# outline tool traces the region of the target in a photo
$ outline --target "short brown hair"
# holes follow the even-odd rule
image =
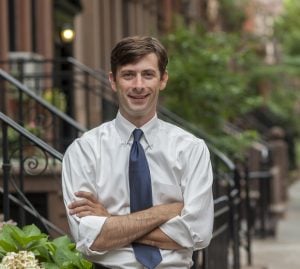
[[[143,57],[150,53],[155,53],[158,59],[158,65],[161,77],[165,73],[168,62],[168,56],[165,48],[156,38],[152,37],[145,36],[145,37],[134,36],[132,37],[128,37],[124,38],[119,42],[115,46],[112,50],[111,55],[111,71],[115,79],[116,76],[117,68],[124,65],[131,63],[135,63]]]

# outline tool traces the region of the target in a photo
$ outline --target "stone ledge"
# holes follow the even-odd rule
[[[254,265],[250,266],[242,266],[241,269],[268,269],[268,267],[263,265]]]

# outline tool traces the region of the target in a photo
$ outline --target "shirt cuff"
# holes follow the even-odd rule
[[[177,216],[160,226],[160,229],[169,237],[177,243],[183,247],[187,248],[198,249],[202,248],[202,244],[203,240],[195,233],[192,230],[180,216]]]
[[[101,231],[102,227],[105,222],[107,218],[108,217],[92,216],[85,216],[87,217],[83,217],[80,219],[79,230],[79,235],[78,240],[76,246],[77,250],[83,253],[84,254],[89,256],[97,254],[102,254],[106,252],[106,251],[101,252],[97,251],[94,251],[90,249],[91,246]]]

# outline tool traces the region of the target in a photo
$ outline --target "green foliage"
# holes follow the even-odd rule
[[[286,53],[292,55],[300,55],[300,45],[299,47],[300,39],[300,22],[299,18],[300,10],[300,0],[285,0],[284,3],[283,14],[280,16],[278,18],[275,25],[275,34],[281,43]]]
[[[46,101],[50,103],[56,107],[60,110],[64,112],[66,111],[66,108],[67,102],[65,94],[59,89],[57,88],[49,88],[44,91],[42,96]]]
[[[299,78],[300,72],[300,57],[296,57],[284,56],[281,61],[275,65],[262,65],[258,66],[253,73],[253,78],[252,82],[258,84],[264,84],[269,92],[267,99],[264,105],[267,107],[276,119],[276,124],[293,131],[294,134],[300,134],[299,116],[300,112],[300,99],[299,90],[300,82]]]
[[[219,8],[224,32],[206,32],[200,28],[191,30],[177,22],[177,28],[163,40],[170,56],[168,89],[162,93],[163,103],[172,111],[201,129],[208,135],[212,143],[231,155],[235,152],[241,152],[255,140],[260,138],[256,130],[248,130],[235,135],[225,135],[224,128],[228,122],[235,123],[247,118],[248,113],[260,107],[267,108],[272,118],[269,123],[281,126],[294,134],[300,134],[299,116],[300,110],[299,80],[300,54],[300,22],[299,18],[300,10],[300,0],[285,0],[285,11],[276,23],[276,27],[273,38],[282,42],[283,52],[280,56],[280,62],[275,65],[267,65],[264,61],[264,46],[261,39],[248,36],[240,31],[243,20],[244,0],[221,0]],[[243,125],[249,127],[251,123]]]
[[[224,30],[231,32],[239,32],[242,30],[243,24],[246,18],[244,11],[245,9],[246,0],[220,0],[219,3],[219,13],[222,19],[222,25]]]
[[[189,30],[184,27],[179,27],[174,33],[168,35],[164,42],[169,52],[170,57],[169,72],[169,81],[168,88],[163,95],[165,104],[173,111],[187,120],[199,126],[208,133],[214,135],[222,133],[224,123],[233,119],[239,115],[247,112],[257,106],[261,103],[261,99],[257,96],[256,91],[249,87],[252,70],[249,68],[254,66],[257,60],[251,46],[237,35],[222,33],[208,33],[204,32],[199,29],[195,32]]]
[[[300,134],[299,118],[300,114],[299,108],[300,100],[299,92],[298,92],[293,89],[287,89],[283,90],[277,89],[273,89],[268,105],[269,109],[281,120],[278,123],[281,127],[292,129],[295,134]]]
[[[283,49],[283,54],[281,62],[279,66],[280,70],[277,70],[277,80],[272,80],[272,85],[273,89],[269,104],[270,109],[275,113],[279,115],[285,127],[289,126],[296,134],[300,134],[299,116],[300,112],[300,96],[299,92],[300,82],[299,78],[300,72],[300,49],[299,45],[300,41],[300,22],[299,18],[300,10],[300,1],[296,0],[284,0],[283,12],[281,16],[279,16],[275,24],[275,36],[278,41],[279,39],[280,44]]]
[[[240,132],[230,135],[224,135],[218,136],[213,138],[213,142],[216,147],[221,149],[232,159],[238,159],[243,160],[247,151],[253,143],[253,141],[257,141],[260,139],[260,135],[254,130],[245,130],[247,131]]]
[[[18,252],[22,250],[32,251],[36,257],[45,269],[82,269],[86,268],[88,269],[93,267],[91,263],[84,259],[80,253],[76,251],[75,246],[67,236],[63,236],[53,240],[54,241],[49,240],[47,235],[43,233],[34,225],[29,225],[22,228],[9,224],[5,224],[0,232],[0,261],[9,252]]]

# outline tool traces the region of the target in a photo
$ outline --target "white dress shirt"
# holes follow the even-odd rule
[[[190,268],[192,264],[192,251],[206,247],[209,243],[212,235],[213,221],[212,172],[209,152],[203,140],[196,137],[180,128],[159,119],[155,116],[141,128],[145,134],[141,140],[149,165],[152,183],[153,205],[176,202],[184,202],[184,207],[180,216],[174,217],[159,227],[164,233],[184,248],[180,250],[160,250],[163,259],[157,268]],[[130,204],[128,170],[130,149],[133,140],[132,132],[136,127],[124,118],[119,112],[115,120],[103,124],[85,133],[82,137],[75,140],[69,147],[64,157],[63,163],[62,182],[65,206],[76,199],[74,193],[79,190],[92,192],[108,211],[111,215],[123,215],[130,214]],[[111,268],[136,269],[144,267],[136,261],[132,247],[128,246],[109,251],[97,252],[89,248],[101,230],[107,217],[89,216],[81,218],[67,214],[71,232],[77,245],[77,249],[87,256],[89,260]]]

